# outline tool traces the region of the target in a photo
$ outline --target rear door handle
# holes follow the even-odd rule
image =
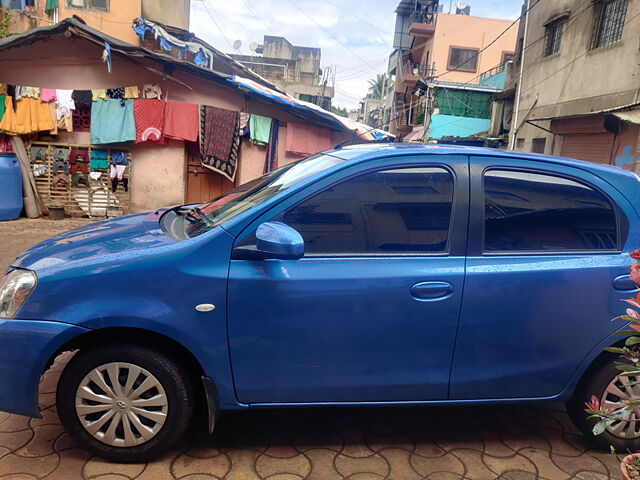
[[[449,296],[453,293],[454,289],[453,285],[447,282],[437,281],[431,281],[427,282],[415,283],[410,290],[412,296],[418,300],[436,300],[443,299]]]
[[[638,285],[631,280],[629,275],[622,275],[617,277],[613,281],[613,286],[616,290],[623,291],[630,291],[639,289]]]

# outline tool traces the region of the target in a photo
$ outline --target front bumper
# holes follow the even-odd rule
[[[47,362],[53,354],[69,340],[81,334],[90,331],[84,328],[59,322],[4,319],[0,319],[0,411],[35,417],[39,416],[38,399],[38,389],[39,381]]]

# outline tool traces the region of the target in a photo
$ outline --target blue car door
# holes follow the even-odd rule
[[[486,399],[560,397],[583,360],[591,353],[601,351],[600,343],[624,323],[612,319],[625,311],[622,301],[636,287],[629,279],[629,220],[636,216],[631,205],[615,188],[595,175],[576,167],[524,159],[471,157],[471,216],[465,290],[452,372],[450,399]]]
[[[237,238],[237,247],[255,244],[254,230],[264,221],[279,220],[299,231],[305,242],[305,256],[298,260],[232,260],[229,273],[228,326],[233,375],[238,400],[245,403],[292,403],[411,401],[446,398],[464,279],[468,202],[468,157],[439,155],[395,157],[354,165],[309,186],[253,221]]]

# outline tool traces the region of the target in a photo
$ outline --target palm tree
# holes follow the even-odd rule
[[[369,92],[373,98],[378,99],[382,98],[384,92],[383,91],[386,81],[386,76],[383,74],[377,74],[376,77],[369,80]]]

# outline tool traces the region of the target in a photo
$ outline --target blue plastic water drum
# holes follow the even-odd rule
[[[23,201],[22,178],[20,167],[17,159],[15,155],[10,153],[0,153],[0,221],[13,220],[19,218],[21,212],[23,208]]]

